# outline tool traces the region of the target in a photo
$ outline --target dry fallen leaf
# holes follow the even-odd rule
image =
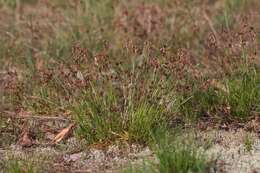
[[[59,132],[55,137],[52,142],[55,143],[57,143],[66,138],[71,134],[72,130],[75,126],[74,122],[73,124],[72,122],[70,125]]]

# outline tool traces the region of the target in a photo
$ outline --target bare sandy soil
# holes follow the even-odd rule
[[[130,163],[139,165],[145,160],[152,160],[156,161],[151,150],[148,148],[135,145],[130,146],[125,144],[123,147],[120,145],[115,145],[111,146],[106,149],[86,149],[82,150],[82,145],[75,138],[71,138],[64,144],[59,144],[59,146],[41,146],[24,149],[17,145],[13,145],[7,150],[0,150],[0,158],[3,162],[8,159],[15,158],[21,160],[31,160],[37,165],[39,165],[39,170],[43,170],[49,172],[120,172],[121,168],[126,168]],[[211,130],[211,131],[200,133],[202,139],[210,139],[209,148],[205,151],[209,158],[216,159],[216,166],[210,170],[211,172],[222,173],[255,173],[260,172],[260,138],[255,134],[246,132],[242,130],[234,131],[216,131]]]

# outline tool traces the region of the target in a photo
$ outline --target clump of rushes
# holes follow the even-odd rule
[[[259,112],[259,94],[257,74],[234,76],[234,72],[244,65],[248,68],[259,59],[256,52],[259,48],[259,41],[256,31],[258,27],[255,16],[242,17],[244,13],[252,9],[252,14],[258,10],[259,0],[241,1],[236,0],[221,2],[215,1],[202,6],[199,2],[163,0],[165,1],[134,0],[130,2],[109,0],[73,1],[69,3],[62,1],[55,1],[49,2],[34,0],[21,0],[21,11],[23,18],[17,15],[20,8],[14,9],[17,3],[6,0],[0,0],[0,6],[13,7],[7,8],[8,12],[3,12],[7,16],[3,20],[3,33],[0,39],[1,56],[0,60],[3,64],[1,76],[1,105],[6,105],[7,110],[17,110],[21,108],[34,114],[49,115],[70,113],[73,104],[73,114],[79,125],[79,134],[87,138],[90,143],[92,142],[122,138],[135,142],[147,142],[150,137],[150,131],[170,124],[172,120],[185,118],[184,123],[190,120],[195,120],[206,114],[211,115],[218,114],[224,105],[230,109],[229,115],[243,119]],[[228,92],[223,93],[208,84],[206,79],[216,79],[220,82],[227,81]],[[23,6],[24,2],[32,4],[28,8],[44,7],[43,10],[23,10],[27,5]],[[218,23],[216,18],[219,13],[222,18],[224,12],[225,19],[220,19]],[[48,18],[41,17],[48,10]],[[15,16],[18,20],[14,26]],[[233,13],[234,10],[240,13]]]
[[[136,142],[145,143],[149,141],[150,137],[150,131],[154,128],[158,128],[164,125],[166,120],[162,111],[160,108],[148,103],[143,102],[139,105],[135,105],[132,109],[130,105],[127,105],[126,110],[119,110],[124,108],[120,107],[119,98],[115,94],[111,92],[102,96],[98,95],[95,96],[93,93],[87,93],[85,98],[80,105],[76,107],[77,117],[77,121],[79,125],[79,134],[83,135],[90,143],[95,142],[109,140],[113,140],[117,138],[122,138],[129,141]]]
[[[178,105],[170,100],[167,105],[163,105],[163,99],[168,98],[165,96],[156,102],[152,99],[145,98],[140,98],[139,100],[135,100],[135,96],[131,93],[128,95],[120,97],[120,90],[113,88],[110,83],[105,90],[98,91],[96,87],[93,87],[85,92],[82,101],[73,108],[76,115],[76,120],[79,125],[79,134],[87,139],[91,143],[100,141],[111,140],[122,138],[131,142],[148,143],[151,138],[151,131],[155,129],[164,127],[174,112],[173,112]],[[158,94],[153,90],[151,97],[159,97],[160,95],[157,89]],[[132,92],[137,92],[135,88]],[[169,100],[172,97],[168,96]]]
[[[228,88],[229,92],[223,91],[207,80],[207,74],[203,74],[199,71],[188,49],[179,49],[176,56],[171,56],[167,54],[167,47],[163,47],[159,52],[154,49],[154,45],[150,42],[146,42],[141,49],[137,49],[132,43],[125,46],[128,48],[120,53],[125,57],[124,62],[109,54],[108,50],[93,57],[84,68],[86,76],[80,77],[86,81],[84,87],[79,88],[83,96],[78,101],[74,101],[74,113],[79,124],[79,131],[81,135],[87,138],[90,143],[93,142],[123,138],[133,142],[137,142],[146,143],[150,138],[150,131],[157,128],[170,124],[172,119],[183,117],[187,120],[197,120],[203,116],[217,115],[225,104],[231,107],[230,116],[242,118],[251,115],[251,110],[255,110],[259,102],[257,86],[254,75],[241,75],[245,78],[241,84],[237,83],[232,88],[232,83],[237,81],[230,80]],[[236,95],[243,91],[242,100]],[[229,80],[230,76],[221,74]],[[232,77],[235,72],[228,72]],[[248,64],[248,68],[252,65]],[[209,76],[214,74],[208,74]]]
[[[212,165],[213,167],[213,162],[209,161],[207,157],[203,152],[202,149],[197,146],[194,140],[191,135],[184,136],[177,134],[173,135],[168,132],[162,131],[158,132],[157,130],[155,137],[153,138],[155,143],[153,148],[155,155],[156,162],[150,161],[144,161],[143,165],[139,165],[133,166],[133,165],[128,169],[123,172],[127,172],[125,173],[139,172],[141,173],[146,172],[173,173],[190,173],[188,172],[197,173],[204,173],[208,171]]]
[[[86,137],[90,142],[94,142],[106,140],[111,140],[122,137],[132,142],[148,143],[150,136],[150,131],[154,129],[163,127],[171,120],[175,118],[177,112],[180,107],[181,101],[180,97],[176,93],[175,86],[172,84],[176,77],[165,73],[166,68],[171,68],[158,63],[158,59],[149,57],[143,50],[143,53],[137,57],[130,57],[130,59],[126,59],[126,63],[112,63],[108,64],[109,60],[96,58],[96,67],[100,72],[90,78],[89,83],[90,87],[86,89],[79,104],[77,101],[74,105],[74,112],[79,125],[80,134]],[[162,58],[162,62],[167,60]],[[174,68],[170,70],[174,72]]]

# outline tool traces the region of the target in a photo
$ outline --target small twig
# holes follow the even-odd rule
[[[43,116],[34,116],[30,115],[22,116],[18,116],[16,113],[8,111],[3,111],[3,114],[0,116],[8,118],[21,119],[30,119],[44,121],[58,121],[71,122],[71,120],[59,117]]]

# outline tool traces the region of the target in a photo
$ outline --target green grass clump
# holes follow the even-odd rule
[[[183,86],[191,86],[189,90],[181,89],[184,90],[177,94],[175,87],[169,87],[174,78],[160,80],[160,86],[156,82],[161,74],[153,73],[149,75],[144,74],[141,67],[132,71],[132,76],[131,80],[127,81],[125,85],[117,85],[119,81],[114,81],[111,79],[92,83],[90,88],[86,89],[81,100],[76,102],[74,106],[74,112],[76,120],[79,125],[79,134],[87,139],[90,143],[107,140],[112,141],[119,138],[123,138],[128,141],[148,144],[151,139],[151,131],[169,126],[172,120],[176,118],[180,118],[186,122],[184,123],[196,121],[204,117],[214,118],[218,116],[223,118],[223,114],[228,114],[231,119],[238,119],[243,121],[254,115],[254,112],[259,112],[259,76],[255,70],[250,70],[246,72],[237,74],[234,73],[230,76],[224,76],[228,82],[226,87],[219,84],[209,83],[208,84],[204,81],[189,83]],[[128,91],[122,86],[132,86]],[[202,87],[205,82],[208,86],[204,88]],[[230,112],[224,112],[227,107]]]
[[[190,119],[197,120],[204,116],[222,116],[224,112],[223,111],[223,107],[228,108],[229,111],[224,113],[229,115],[231,119],[236,119],[240,121],[244,121],[259,113],[260,109],[260,82],[259,73],[255,67],[247,67],[245,70],[237,72],[232,72],[231,75],[227,75],[222,78],[222,82],[220,81],[216,84],[210,84],[207,89],[203,89],[199,87],[200,85],[195,84],[190,92],[184,93],[183,96],[187,101],[181,105],[180,113],[184,115],[186,119]],[[225,80],[226,86],[222,85]],[[222,86],[216,86],[220,84]]]
[[[219,104],[220,100],[217,91],[215,91],[213,87],[209,87],[209,88],[204,90],[199,88],[196,85],[192,90],[192,92],[188,94],[190,95],[184,94],[186,95],[185,97],[189,98],[181,107],[181,113],[186,116],[185,117],[186,119],[195,120],[196,120],[204,116],[208,116],[207,114],[211,112],[215,112],[215,110]]]
[[[225,100],[230,107],[232,117],[233,116],[241,120],[245,120],[249,118],[253,115],[252,112],[259,112],[260,98],[260,82],[259,73],[254,70],[250,70],[249,72],[245,72],[240,74],[236,77],[233,79],[228,80],[227,84],[228,90],[228,92],[225,96],[224,94]]]
[[[93,89],[86,92],[84,98],[81,103],[74,108],[76,115],[76,120],[79,125],[78,131],[80,135],[85,137],[90,143],[95,142],[109,140],[114,140],[119,138],[123,138],[132,142],[148,143],[151,138],[151,130],[163,127],[166,123],[165,124],[166,119],[164,115],[163,108],[160,108],[160,106],[152,104],[148,102],[132,103],[130,99],[122,100],[113,88],[108,88],[102,95],[97,93]]]
[[[151,135],[151,131],[157,128],[162,128],[165,123],[163,115],[163,111],[160,107],[156,107],[148,104],[149,103],[143,103],[136,110],[131,113],[131,118],[129,125],[129,134],[130,140],[135,141],[144,141],[148,142],[150,139]]]
[[[1,85],[1,104],[8,106],[7,110],[14,111],[18,108],[29,112],[33,115],[61,115],[71,111],[77,122],[79,135],[85,137],[90,143],[121,138],[132,142],[149,143],[152,130],[172,125],[179,118],[184,124],[199,119],[206,115],[210,118],[223,110],[223,106],[230,107],[229,117],[233,117],[243,120],[259,112],[259,77],[253,73],[234,75],[234,71],[244,64],[248,67],[258,58],[256,52],[259,44],[257,38],[257,25],[250,20],[246,21],[241,16],[252,9],[252,15],[259,1],[232,0],[214,1],[204,4],[187,0],[183,1],[159,0],[132,0],[131,2],[107,0],[72,1],[68,2],[61,0],[51,1],[25,0],[0,0],[1,15],[6,15],[1,22],[0,53],[1,70],[0,77]],[[220,82],[227,81],[227,92],[215,89],[209,82],[212,78]]]
[[[247,133],[244,139],[244,146],[246,151],[249,152],[253,149],[253,144],[254,142],[252,136],[251,136],[248,134]]]
[[[159,172],[168,173],[176,172],[180,173],[193,172],[201,173],[206,171],[207,167],[207,165],[206,156],[200,152],[198,148],[192,143],[195,141],[183,141],[177,137],[175,138],[169,140],[174,140],[176,141],[174,142],[168,140],[170,139],[161,139],[159,140],[163,140],[158,142],[158,147],[156,153],[156,155],[159,160]]]
[[[211,165],[207,157],[196,144],[193,138],[189,135],[185,137],[180,135],[170,135],[166,132],[160,133],[156,133],[155,137],[153,151],[154,149],[155,156],[159,163],[151,162],[153,161],[147,162],[144,161],[144,164],[140,166],[137,165],[136,167],[132,166],[124,172],[130,173],[134,172],[138,172],[142,173],[145,172],[168,173],[204,173],[208,171]]]
[[[112,90],[103,96],[95,92],[95,90],[89,90],[91,91],[86,91],[85,96],[83,100],[80,104],[75,107],[75,111],[77,115],[77,121],[79,125],[79,131],[87,140],[91,142],[98,141],[102,141],[106,139],[113,139],[115,133],[119,131],[119,130],[123,130],[123,122],[120,122],[121,118],[120,117],[120,113],[116,110],[117,102],[118,97],[114,94]]]

